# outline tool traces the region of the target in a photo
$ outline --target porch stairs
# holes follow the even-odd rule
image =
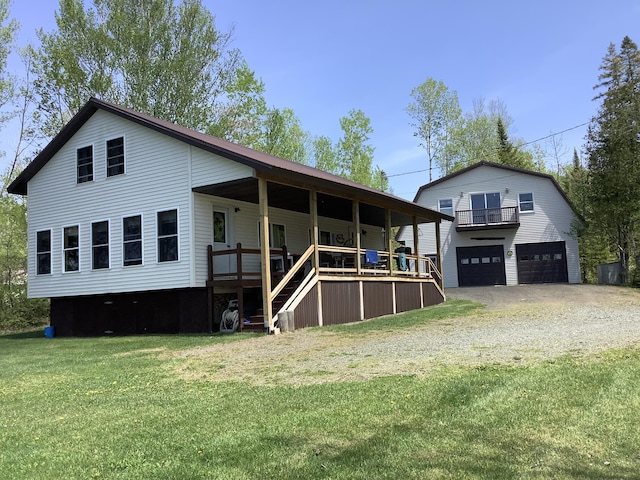
[[[302,280],[294,280],[296,279],[290,281],[286,287],[276,296],[272,303],[272,311],[275,313],[281,309],[298,288],[302,282]],[[243,323],[241,331],[252,332],[265,332],[264,319],[264,312],[262,308],[257,310],[256,314],[249,318],[249,323]]]

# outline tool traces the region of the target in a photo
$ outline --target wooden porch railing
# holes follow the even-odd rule
[[[398,258],[402,254],[376,250],[378,260],[377,264],[365,263],[367,250],[350,247],[343,247],[318,245],[319,263],[316,269],[321,275],[350,276],[381,276],[427,278],[432,278],[442,292],[443,287],[442,276],[435,264],[430,258],[404,253],[406,270],[400,270]],[[208,287],[218,282],[230,284],[241,290],[242,286],[259,286],[262,282],[262,271],[243,270],[248,257],[258,257],[257,265],[259,265],[261,253],[260,249],[246,249],[239,242],[234,249],[214,251],[211,245],[208,246]],[[269,250],[271,260],[282,260],[283,271],[272,271],[272,282],[274,286],[269,296],[269,301],[273,302],[292,280],[304,272],[305,264],[314,257],[315,249],[311,244],[302,255],[290,255],[286,248]],[[235,272],[216,272],[214,268],[214,257],[230,256],[235,259]],[[243,306],[239,297],[239,309],[242,316]],[[289,262],[290,258],[295,260],[291,266]]]

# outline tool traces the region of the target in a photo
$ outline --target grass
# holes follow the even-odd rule
[[[640,470],[640,417],[640,350],[633,349],[613,350],[581,359],[570,356],[528,367],[486,365],[442,368],[429,377],[393,376],[366,382],[347,382],[299,386],[256,386],[230,379],[220,382],[184,380],[174,373],[186,359],[166,353],[231,341],[245,342],[245,336],[148,336],[68,339],[44,339],[40,332],[0,337],[0,478],[7,479],[286,479],[576,479],[633,479]]]
[[[448,300],[447,302],[426,308],[427,309],[409,311],[398,315],[380,317],[361,322],[356,322],[348,324],[319,327],[325,331],[330,331],[351,334],[368,334],[376,331],[385,332],[395,331],[399,329],[405,329],[421,325],[427,322],[452,318],[457,318],[467,316],[481,311],[485,308],[482,304],[466,300]]]

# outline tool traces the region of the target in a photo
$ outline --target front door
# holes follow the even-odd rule
[[[220,208],[214,207],[213,212],[213,251],[231,250],[232,246],[232,239],[230,238],[229,217],[229,210],[225,208]],[[235,255],[220,255],[213,257],[213,263],[214,273],[226,273],[235,272],[236,268]]]

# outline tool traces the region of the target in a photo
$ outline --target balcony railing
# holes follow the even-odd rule
[[[456,211],[456,231],[509,228],[516,228],[520,226],[519,217],[519,212],[518,207],[504,207],[500,208],[477,209]]]

